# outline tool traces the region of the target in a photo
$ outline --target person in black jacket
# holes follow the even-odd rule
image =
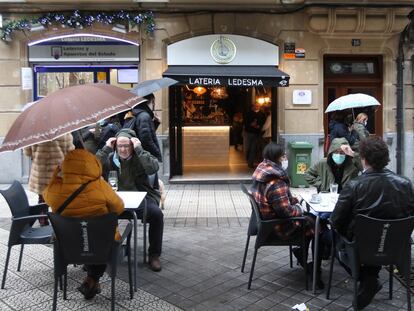
[[[129,118],[124,122],[123,128],[128,128],[132,129],[136,132],[137,138],[141,141],[143,149],[149,152],[161,162],[162,162],[161,150],[158,142],[156,134],[156,130],[160,123],[158,119],[155,115],[153,111],[155,103],[155,98],[153,94],[150,94],[143,97],[148,100],[140,104],[132,110],[134,117]]]
[[[350,130],[348,126],[345,121],[345,120],[347,113],[344,111],[334,111],[331,115],[331,119],[329,123],[329,130],[330,142],[331,142],[336,138],[346,138],[348,141],[351,148],[354,143],[355,143],[358,136],[356,132],[354,130]]]
[[[340,194],[336,205],[331,217],[331,222],[334,228],[342,235],[347,236],[351,241],[353,238],[354,219],[357,214],[363,214],[371,217],[383,219],[398,219],[408,217],[414,215],[414,194],[412,185],[409,179],[397,175],[384,167],[389,163],[389,153],[386,143],[380,138],[375,136],[371,136],[360,142],[360,155],[362,164],[364,169],[363,174],[348,182]],[[360,290],[357,299],[357,305],[358,309],[364,308],[371,302],[375,295],[382,287],[378,280],[378,276],[381,266],[369,266],[365,265],[360,268]]]

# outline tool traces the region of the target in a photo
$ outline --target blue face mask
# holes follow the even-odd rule
[[[337,165],[341,165],[345,161],[346,155],[342,154],[333,153],[332,155],[332,159]]]

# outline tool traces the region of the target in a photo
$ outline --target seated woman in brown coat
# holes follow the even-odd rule
[[[43,194],[45,201],[51,208],[53,212],[56,212],[69,196],[83,184],[89,182],[82,192],[77,195],[62,212],[61,215],[69,217],[83,217],[98,216],[113,212],[120,214],[124,211],[124,204],[121,198],[114,192],[109,184],[101,177],[102,173],[102,169],[100,161],[92,154],[85,150],[77,149],[68,153],[63,160],[61,167],[57,167],[49,184],[44,191]],[[100,292],[99,280],[105,271],[107,265],[87,265],[87,276],[82,284],[78,289],[82,293],[86,299],[90,299]],[[120,238],[119,233],[116,231],[116,239]]]
[[[253,181],[251,192],[258,204],[261,214],[264,219],[281,219],[285,218],[303,216],[304,214],[297,198],[292,196],[290,189],[290,180],[286,171],[287,165],[287,161],[284,146],[271,142],[263,149],[263,156],[264,160],[258,165],[252,177]],[[274,235],[281,239],[287,239],[299,233],[299,227],[300,223],[291,221],[289,224],[275,226],[274,231]],[[305,226],[307,241],[307,249],[314,236],[314,217],[310,214],[306,216],[306,221]],[[316,284],[319,289],[323,289],[324,285],[321,279],[321,253],[319,255]],[[302,259],[302,250],[296,247],[293,252],[298,261],[302,266],[306,264],[306,260]],[[312,279],[313,262],[309,262],[307,271]],[[322,244],[319,250],[323,249]]]

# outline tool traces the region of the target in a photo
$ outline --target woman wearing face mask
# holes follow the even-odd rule
[[[251,188],[251,192],[258,204],[262,217],[267,220],[302,216],[303,212],[299,202],[300,198],[293,197],[290,191],[290,180],[286,171],[288,164],[285,152],[284,147],[271,141],[263,150],[263,156],[264,160],[258,165],[252,177],[253,183]],[[288,224],[274,227],[274,235],[281,239],[285,239],[298,234],[299,224],[294,221]],[[314,218],[310,215],[306,215],[307,219],[305,226],[307,241],[308,246],[314,235]],[[299,248],[294,248],[294,254],[302,266],[306,264],[301,257],[303,251]],[[322,272],[318,268],[317,283],[317,288],[322,289],[324,285],[320,277]],[[308,263],[308,269],[309,277],[312,277],[312,267],[313,263]],[[320,269],[320,260],[318,266]]]
[[[318,190],[318,192],[323,191],[329,191],[330,184],[334,183],[338,184],[338,194],[348,181],[358,176],[359,172],[362,171],[362,166],[360,160],[352,150],[346,138],[335,138],[332,142],[329,149],[327,157],[322,159],[309,168],[304,177],[309,184],[315,186]]]

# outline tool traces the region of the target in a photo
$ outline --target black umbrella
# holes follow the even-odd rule
[[[142,97],[148,95],[157,91],[163,88],[168,87],[177,83],[178,81],[175,80],[170,78],[163,78],[159,79],[147,80],[140,83],[131,90],[130,91],[140,97]]]

